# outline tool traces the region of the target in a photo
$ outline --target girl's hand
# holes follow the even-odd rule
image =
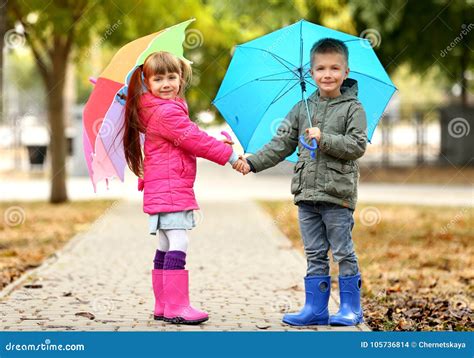
[[[306,133],[310,139],[316,139],[318,143],[320,140],[321,132],[319,128],[317,127],[312,127],[305,130]]]
[[[221,139],[220,141],[226,144],[233,145],[234,145],[234,142],[230,140],[226,139]]]

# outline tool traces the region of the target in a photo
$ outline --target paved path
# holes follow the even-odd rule
[[[252,201],[231,202],[203,200],[198,216],[198,227],[191,232],[188,266],[191,273],[191,293],[192,303],[210,312],[210,321],[199,326],[172,325],[151,319],[153,302],[150,273],[156,240],[146,234],[147,218],[141,211],[141,203],[137,201],[119,201],[92,225],[91,230],[76,237],[53,259],[3,291],[0,301],[0,330],[68,330],[163,331],[167,330],[180,331],[262,331],[296,330],[280,322],[285,308],[295,312],[303,302],[303,278],[305,271],[305,261],[302,255],[290,246],[289,241],[278,231],[271,218]],[[310,330],[369,330],[365,324],[357,327],[332,328],[327,326],[314,327]],[[337,311],[334,293],[330,303],[330,312]]]

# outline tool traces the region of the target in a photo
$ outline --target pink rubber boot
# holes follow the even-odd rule
[[[154,320],[163,320],[165,304],[164,300],[163,279],[163,270],[153,269],[152,272],[152,282],[155,299],[154,314]]]
[[[208,320],[209,317],[207,313],[196,309],[191,306],[189,300],[189,287],[188,270],[164,270],[164,284],[165,300],[164,321],[179,324],[199,324]]]

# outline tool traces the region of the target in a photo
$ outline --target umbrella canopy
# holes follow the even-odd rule
[[[97,183],[101,180],[117,177],[123,182],[126,163],[122,141],[123,135],[122,131],[124,118],[124,101],[117,94],[126,92],[126,83],[136,67],[142,65],[147,56],[154,52],[161,51],[166,51],[183,58],[183,43],[187,26],[196,19],[189,20],[133,41],[120,48],[108,65],[99,76],[83,111],[83,139],[85,156],[93,186],[95,192]]]
[[[301,20],[296,23],[236,47],[230,64],[216,97],[213,102],[233,130],[246,152],[255,153],[270,141],[277,127],[296,103],[312,94],[318,88],[310,76],[310,49],[315,42],[321,39],[331,37],[342,41],[347,45],[349,52],[349,77],[358,81],[359,92],[358,96],[367,114],[368,136],[369,142],[391,97],[396,89],[376,55],[368,40]],[[297,157],[294,152],[287,160],[296,161]]]

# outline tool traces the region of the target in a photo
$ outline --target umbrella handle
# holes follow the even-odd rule
[[[232,138],[229,133],[225,131],[221,131],[220,133],[224,136],[225,136],[228,141],[233,142]]]
[[[318,145],[316,139],[313,138],[311,142],[312,144],[313,145],[308,145],[310,144],[306,143],[304,135],[301,135],[299,138],[300,143],[307,149],[311,151],[311,155],[310,153],[312,159],[315,159],[316,154],[315,151],[318,147]]]

